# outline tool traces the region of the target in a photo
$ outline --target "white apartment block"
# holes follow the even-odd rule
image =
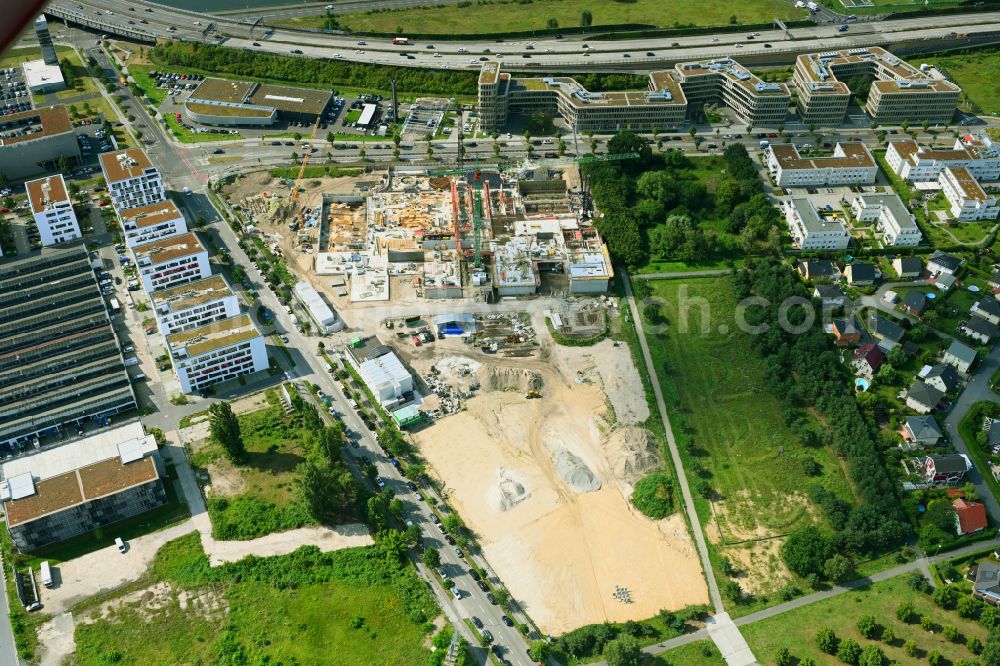
[[[133,250],[138,271],[144,287],[148,293],[205,278],[211,276],[211,269],[207,252],[192,232],[136,246]]]
[[[794,144],[770,145],[765,150],[765,158],[769,173],[779,187],[811,187],[837,185],[872,185],[875,181],[878,169],[877,164],[865,145],[861,143],[838,143],[831,157],[802,158]]]
[[[832,217],[826,218],[820,216],[812,202],[805,198],[794,198],[784,202],[782,207],[795,248],[803,250],[830,249],[828,250],[845,249],[848,245],[850,236],[844,224],[838,219]]]
[[[164,238],[183,234],[188,231],[185,219],[173,201],[165,200],[143,206],[118,211],[119,218],[127,247],[130,249],[136,246]]]
[[[862,222],[876,222],[876,230],[883,235],[884,246],[917,246],[921,241],[922,235],[914,217],[896,194],[863,194],[854,198],[851,203],[851,209],[856,219]]]
[[[42,245],[47,247],[60,243],[80,239],[82,235],[62,174],[25,182],[30,207],[39,233]]]
[[[270,367],[264,338],[248,315],[243,314],[171,335],[166,338],[174,369],[183,393],[193,393],[214,384],[265,370]]]
[[[889,144],[886,154],[886,161],[895,174],[910,182],[935,182],[946,167],[965,167],[978,181],[1000,181],[1000,147],[984,134],[977,136],[969,135],[956,139],[951,150],[932,149],[922,146],[911,140],[896,141]]]
[[[127,210],[165,200],[165,191],[162,177],[158,169],[154,167],[143,150],[137,148],[100,154],[100,162],[113,205],[116,210]]]
[[[238,316],[240,312],[240,303],[221,274],[151,293],[153,308],[161,333],[168,335],[181,332]]]
[[[950,212],[953,218],[961,222],[965,222],[981,220],[995,220],[1000,212],[996,197],[986,193],[973,175],[964,167],[946,167],[939,176],[938,182],[947,199],[951,205]]]

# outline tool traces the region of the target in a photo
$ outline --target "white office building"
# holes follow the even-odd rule
[[[394,351],[387,350],[384,354],[369,358],[360,364],[358,371],[368,388],[384,408],[389,408],[406,401],[413,392],[413,378]]]
[[[838,218],[831,216],[822,217],[810,200],[806,198],[797,197],[784,202],[782,207],[795,248],[803,250],[830,249],[828,250],[844,249],[849,245],[850,236],[842,221]]]
[[[136,246],[133,250],[138,271],[144,287],[148,293],[205,278],[211,276],[211,269],[207,252],[192,232]]]
[[[1000,181],[1000,148],[985,133],[980,136],[968,135],[956,139],[952,149],[931,149],[919,145],[913,140],[896,141],[889,144],[886,154],[886,162],[895,174],[910,182],[936,182],[944,169],[948,167],[965,167],[978,181]]]
[[[865,145],[861,143],[838,143],[831,157],[801,157],[795,144],[781,144],[768,146],[765,150],[765,157],[768,170],[775,183],[780,187],[815,187],[837,185],[874,185],[878,169],[877,164]]]
[[[859,222],[875,222],[878,233],[882,234],[885,246],[917,246],[921,241],[922,235],[914,217],[896,194],[863,194],[854,198],[851,203],[851,211]]]
[[[995,220],[1000,212],[995,195],[987,194],[967,168],[963,167],[946,167],[939,175],[938,182],[950,205],[950,213],[953,218],[961,222],[968,222],[982,220]]]
[[[169,335],[166,339],[174,369],[183,393],[193,393],[220,382],[266,370],[269,364],[264,338],[247,314],[237,316]]]
[[[26,182],[25,187],[27,191],[29,203],[42,245],[47,247],[60,243],[80,239],[82,235],[62,174],[51,176]]]
[[[139,245],[186,233],[188,230],[184,216],[173,201],[166,200],[142,206],[118,211],[119,218],[127,247],[131,249]]]
[[[125,210],[160,202],[165,199],[165,191],[162,177],[158,169],[154,167],[143,150],[136,148],[126,150],[100,154],[100,162],[113,206],[117,210]]]
[[[207,278],[156,291],[151,294],[154,312],[161,332],[167,335],[181,332],[238,316],[240,312],[240,303],[222,275],[214,275]]]

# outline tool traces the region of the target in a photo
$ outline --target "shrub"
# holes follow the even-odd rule
[[[823,652],[831,655],[836,653],[838,644],[838,640],[834,632],[831,628],[820,628],[816,634],[816,639],[817,647]]]
[[[793,662],[793,659],[789,650],[787,647],[782,647],[775,653],[775,660],[776,666],[792,666]]]
[[[975,655],[979,655],[983,650],[983,646],[982,642],[978,638],[974,636],[970,636],[966,641],[966,647],[971,653]]]
[[[874,616],[870,614],[865,614],[858,618],[856,625],[859,632],[864,638],[871,639],[876,635],[879,626]]]
[[[653,472],[638,481],[630,498],[633,505],[646,516],[653,519],[661,519],[666,517],[674,510],[674,500],[672,478],[661,472]]]
[[[983,606],[981,602],[970,596],[964,596],[958,601],[957,610],[959,615],[964,618],[971,619],[975,619],[979,616]]]
[[[988,630],[1000,626],[1000,608],[991,606],[987,606],[981,610],[979,618],[980,623],[984,625]]]
[[[925,615],[920,618],[920,624],[922,629],[929,632],[934,632],[937,628],[937,626],[930,616]]]
[[[840,641],[836,653],[837,658],[847,664],[858,664],[859,659],[862,651],[858,642],[851,638],[845,638]]]
[[[885,656],[880,647],[875,644],[868,644],[861,653],[859,660],[859,666],[883,666],[885,660]]]
[[[942,608],[950,610],[956,608],[961,594],[959,588],[953,585],[947,585],[937,588],[933,593],[932,598],[935,604]]]
[[[909,640],[904,643],[903,649],[906,655],[914,659],[919,653],[919,649],[915,641]]]
[[[942,630],[942,634],[948,641],[955,642],[960,639],[960,635],[958,629],[953,625],[945,625]]]
[[[884,643],[888,645],[892,645],[895,641],[896,637],[892,629],[887,627],[882,630],[881,639]]]
[[[943,659],[940,653],[935,650],[928,653],[927,658],[928,664],[931,666],[939,666],[943,663]]]
[[[904,602],[897,607],[896,612],[896,616],[899,621],[909,624],[917,621],[918,615],[912,603],[908,602]]]

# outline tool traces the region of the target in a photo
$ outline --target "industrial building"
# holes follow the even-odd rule
[[[769,145],[764,152],[765,160],[769,173],[778,187],[817,187],[837,185],[874,185],[878,170],[877,164],[871,154],[863,143],[837,143],[832,157],[801,157],[796,146],[792,144]]]
[[[153,310],[160,330],[165,336],[208,325],[212,323],[238,316],[240,312],[239,301],[222,275],[212,275],[210,277],[151,292]]]
[[[82,235],[62,174],[25,182],[30,208],[43,246],[51,246],[56,244],[80,239]]]
[[[300,281],[293,286],[293,294],[304,306],[317,331],[321,335],[339,331],[343,328],[343,322],[333,310],[326,303],[317,291],[308,282]]]
[[[897,195],[893,194],[862,194],[855,197],[851,203],[852,213],[859,222],[876,222],[876,230],[883,235],[884,246],[917,246],[921,241],[922,235],[914,217]]]
[[[43,94],[62,90],[67,87],[59,65],[57,54],[48,29],[47,19],[44,14],[38,16],[34,23],[34,30],[42,52],[42,59],[23,62],[22,67],[26,84],[32,94]]]
[[[183,393],[193,393],[214,384],[265,370],[270,367],[264,338],[247,314],[237,316],[169,335],[166,339],[174,369]]]
[[[112,326],[85,248],[77,245],[43,249],[38,255],[10,260],[0,260],[0,444],[28,443],[50,435],[61,436],[88,421],[104,421],[107,417],[135,408],[136,402]]]
[[[894,173],[908,182],[917,183],[936,183],[942,171],[948,167],[965,167],[978,181],[1000,181],[1000,148],[985,132],[980,135],[967,135],[956,139],[951,150],[930,149],[911,140],[894,141],[889,143],[886,153],[886,162]]]
[[[207,252],[193,232],[169,237],[134,247],[133,252],[141,281],[145,289],[148,293],[208,277],[212,274]]]
[[[938,182],[950,205],[950,213],[953,218],[961,222],[968,222],[982,220],[995,220],[1000,212],[996,196],[987,193],[966,167],[945,167],[939,175]]]
[[[118,214],[126,245],[129,249],[158,240],[187,233],[188,229],[185,218],[172,200],[165,200],[134,208],[119,210]]]
[[[832,250],[845,249],[849,244],[850,236],[842,220],[835,215],[822,215],[816,209],[811,200],[803,197],[797,197],[786,201],[782,206],[794,246],[801,250],[814,250],[821,249]]]
[[[379,342],[377,338],[372,337],[365,339],[355,339],[347,348],[347,358],[382,407],[387,409],[400,407],[413,400],[414,387],[413,376],[404,366],[395,351]]]
[[[99,157],[103,173],[112,203],[116,210],[126,210],[164,201],[165,191],[162,177],[158,169],[153,165],[144,151],[138,148],[114,152],[101,153]]]
[[[323,114],[332,98],[332,92],[301,88],[295,88],[250,82],[207,78],[191,94],[184,104],[187,117],[200,124],[226,126],[270,126],[279,120],[312,123]]]
[[[7,528],[15,545],[23,552],[32,551],[145,512],[166,504],[167,496],[161,478],[165,472],[153,435],[146,434],[141,423],[137,422],[103,431],[95,435],[4,463],[0,488]]]
[[[59,105],[16,113],[0,117],[0,171],[11,180],[21,179],[53,171],[62,156],[75,163],[80,161],[81,155],[78,141],[65,106]]]

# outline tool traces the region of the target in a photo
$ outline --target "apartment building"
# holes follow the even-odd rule
[[[60,157],[65,157],[72,162],[78,163],[82,154],[65,105],[58,105],[11,114],[0,118],[0,171],[11,180],[23,179],[55,170]]]
[[[151,296],[155,316],[161,332],[166,335],[181,332],[240,315],[240,306],[237,298],[222,275],[213,275],[209,277],[153,292]]]
[[[859,222],[875,222],[877,231],[883,236],[884,246],[916,246],[922,241],[922,235],[914,217],[896,194],[862,194],[854,198],[851,203],[851,211]]]
[[[71,538],[162,506],[168,500],[161,478],[165,472],[153,434],[146,434],[141,423],[137,421],[111,430],[103,430],[92,436],[4,463],[0,488],[7,528],[15,544],[22,553]]]
[[[38,229],[42,245],[48,247],[59,243],[81,239],[82,235],[62,174],[25,182],[29,203],[35,223]]]
[[[964,167],[979,181],[1000,181],[1000,148],[985,133],[980,136],[968,135],[956,139],[952,149],[930,149],[911,140],[894,141],[889,144],[886,154],[886,162],[895,174],[910,182],[935,182],[946,167]]]
[[[211,270],[207,252],[194,234],[189,232],[178,236],[169,237],[134,247],[133,251],[140,278],[146,291],[150,294],[157,290],[209,277]]]
[[[938,182],[950,205],[950,213],[953,218],[961,222],[966,222],[982,220],[995,220],[1000,212],[996,196],[986,193],[982,187],[968,169],[964,167],[946,167],[939,176]]]
[[[733,59],[723,58],[705,61],[676,63],[673,73],[687,99],[689,111],[699,110],[707,104],[725,105],[733,110],[744,122],[760,127],[777,127],[784,124],[787,115],[790,98],[789,90],[784,83],[769,83],[762,81]]]
[[[269,363],[264,338],[248,315],[244,314],[169,335],[166,339],[175,372],[179,380],[182,392],[189,393],[200,391],[210,385],[268,369]]]
[[[187,233],[186,220],[173,201],[165,200],[143,206],[117,211],[127,247],[131,249],[139,245],[170,237]]]
[[[153,165],[144,151],[137,148],[117,152],[101,153],[99,157],[102,169],[113,205],[116,210],[127,210],[164,201],[165,191],[162,177],[158,169]]]
[[[102,421],[108,417],[135,408],[136,402],[117,341],[85,247],[78,244],[42,249],[39,254],[16,259],[0,260],[0,453],[16,452],[15,444],[29,444],[37,438],[58,437],[88,421]]]
[[[808,198],[796,197],[784,202],[782,207],[795,247],[802,250],[810,250],[823,249],[831,250],[844,249],[848,246],[850,239],[849,233],[841,220],[832,216],[822,217]]]
[[[838,143],[831,157],[802,158],[794,144],[769,145],[765,150],[765,158],[770,175],[779,187],[814,187],[836,185],[872,185],[875,181],[878,169],[877,164],[865,145],[861,143]]]

